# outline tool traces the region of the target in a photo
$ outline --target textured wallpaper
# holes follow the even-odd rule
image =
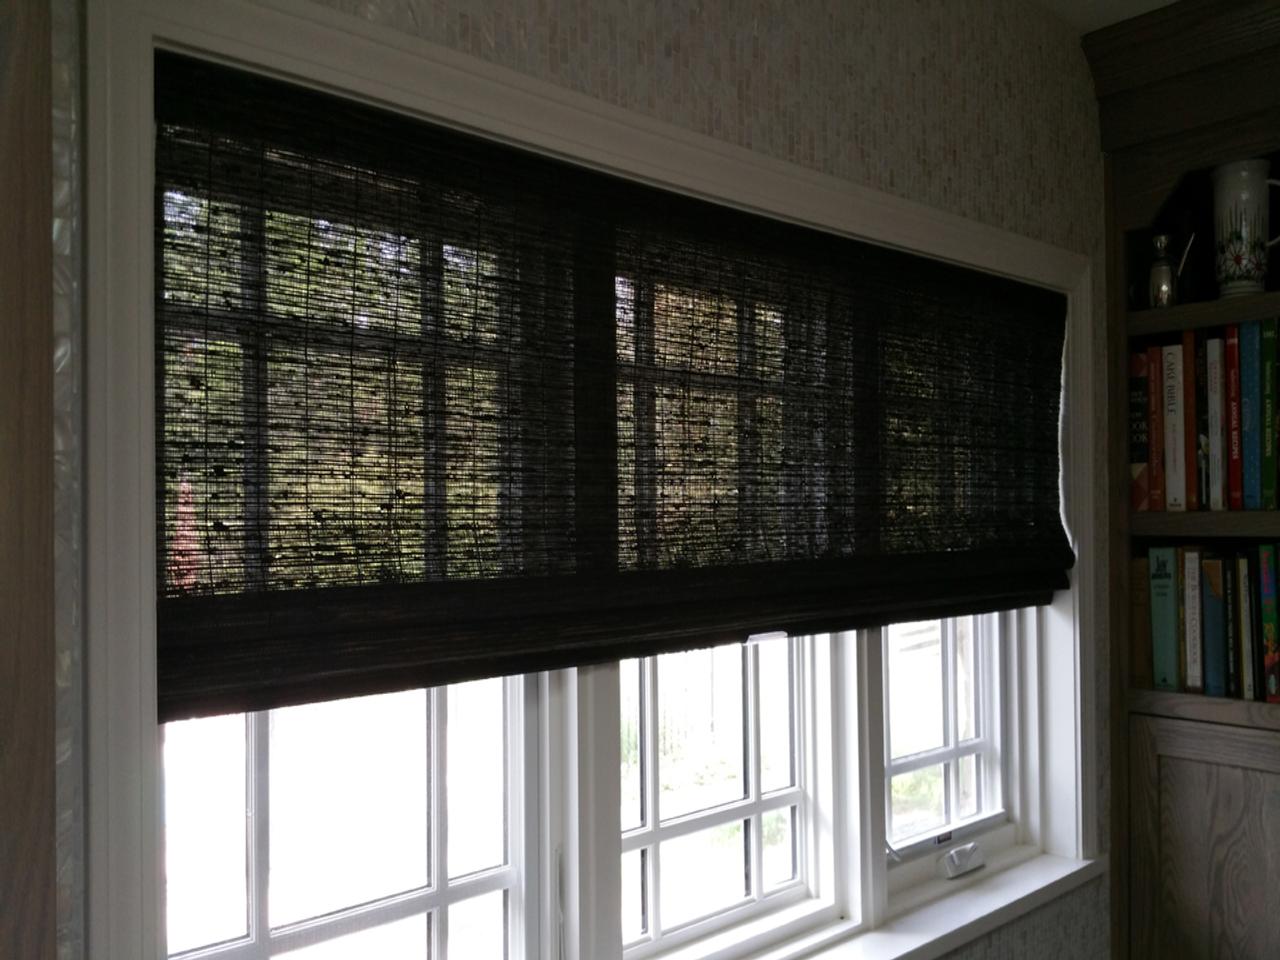
[[[1095,369],[1104,364],[1103,170],[1096,105],[1090,73],[1075,31],[1025,0],[310,0],[373,24],[426,40],[687,130],[1088,255],[1094,263]],[[950,955],[950,960],[1000,960],[1025,957],[1092,958],[1107,955],[1109,934],[1106,883],[1100,879]],[[1099,649],[1096,675],[1098,808],[1104,850],[1109,836],[1108,688],[1105,649]],[[1096,463],[1105,463],[1105,439],[1099,431],[1094,449]],[[1099,518],[1093,542],[1105,544],[1106,518]],[[1103,409],[1105,385],[1099,384],[1094,409]],[[1100,563],[1096,583],[1107,583],[1107,569]]]
[[[81,197],[83,134],[81,98],[81,9],[79,0],[51,0],[52,51],[53,217],[53,352],[55,647],[55,757],[57,935],[58,960],[77,960],[84,955],[84,751],[82,526],[83,374],[82,292],[83,288],[83,227]]]
[[[1076,33],[1025,0],[481,0],[310,0],[375,25],[417,37],[676,126],[1088,255],[1094,260],[1094,314],[1100,332],[1104,315],[1102,162],[1092,84]],[[56,397],[58,440],[59,871],[60,960],[83,956],[83,861],[80,521],[80,415],[79,0],[51,0],[55,23],[55,265],[58,297]],[[1107,882],[1097,880],[947,956],[949,960],[1011,960],[1024,957],[1091,958],[1107,954]],[[1106,653],[1100,649],[1097,690],[1099,803],[1105,846],[1108,781]],[[1104,463],[1103,437],[1099,433],[1094,455]],[[1100,518],[1095,542],[1104,543],[1105,518]]]

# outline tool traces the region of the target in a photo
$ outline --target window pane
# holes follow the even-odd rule
[[[967,755],[958,760],[958,782],[957,817],[963,819],[977,815],[979,808],[978,785],[979,767],[982,759],[975,755]]]
[[[689,834],[660,844],[659,852],[661,873],[660,892],[662,927],[668,929],[741,902],[749,893],[747,862],[747,823],[740,821]]]
[[[502,678],[494,678],[450,686],[447,693],[448,710],[446,776],[448,821],[448,875],[457,877],[506,863],[506,821],[505,690]]]
[[[647,930],[648,926],[645,870],[648,851],[644,848],[622,854],[621,861],[621,877],[622,931],[623,943],[627,944],[639,939]]]
[[[731,645],[658,657],[660,813],[663,820],[745,797],[744,754],[743,645]]]
[[[943,706],[943,686],[941,624],[939,620],[890,625],[887,630],[890,755],[893,759],[944,746],[945,741]]]
[[[769,791],[789,786],[794,783],[792,678],[791,641],[786,638],[778,638],[757,643],[759,684],[761,791]]]
[[[269,915],[272,928],[427,884],[428,775],[427,770],[427,692],[421,690],[273,710],[270,714],[270,870]]]
[[[500,890],[448,906],[448,940],[445,952],[446,960],[502,960],[506,955],[506,893]]]
[[[619,673],[621,713],[620,739],[621,787],[621,830],[627,831],[643,824],[643,723],[640,660],[633,659],[619,662]]]
[[[236,715],[165,724],[163,752],[167,946],[170,954],[247,935],[246,740],[246,716]]]
[[[975,625],[973,617],[962,617],[955,621],[956,640],[955,644],[956,670],[957,736],[960,741],[971,739],[978,735],[977,712],[977,649],[974,637]]]
[[[792,807],[771,811],[762,815],[762,876],[763,886],[766,891],[794,879],[796,874],[795,837],[796,808]]]
[[[429,953],[428,921],[424,913],[402,920],[328,940],[318,944],[276,955],[286,957],[290,960],[355,960],[359,958],[377,958],[381,960],[427,960]]]
[[[891,836],[895,840],[913,836],[944,825],[946,821],[945,794],[945,765],[939,764],[893,777],[891,783]]]

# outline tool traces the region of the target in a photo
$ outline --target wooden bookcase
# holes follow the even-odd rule
[[[1107,296],[1107,463],[1110,591],[1107,622],[1110,677],[1112,948],[1114,957],[1270,957],[1280,942],[1280,912],[1275,909],[1275,891],[1280,888],[1280,705],[1133,688],[1130,681],[1129,561],[1148,541],[1194,543],[1219,540],[1280,542],[1280,511],[1133,513],[1129,510],[1128,429],[1128,358],[1131,341],[1177,340],[1179,332],[1280,316],[1280,262],[1273,262],[1264,294],[1220,301],[1202,279],[1189,303],[1163,310],[1140,309],[1137,292],[1146,290],[1143,241],[1191,191],[1202,190],[1208,170],[1218,163],[1258,156],[1273,158],[1273,176],[1280,176],[1280,86],[1273,78],[1280,55],[1280,2],[1224,2],[1187,0],[1086,36],[1082,42],[1095,79],[1106,168]],[[1197,231],[1197,242],[1211,249],[1211,238]],[[1272,232],[1280,231],[1280,220],[1273,211]]]

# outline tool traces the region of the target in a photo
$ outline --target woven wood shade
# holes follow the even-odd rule
[[[1049,291],[654,189],[325,94],[162,52],[156,58],[156,203],[158,658],[159,716],[165,720],[577,664],[733,640],[761,631],[819,631],[1041,603],[1065,585],[1073,557],[1060,518],[1058,437],[1066,299]]]

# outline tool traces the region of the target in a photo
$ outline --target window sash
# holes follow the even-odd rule
[[[537,933],[526,920],[535,911],[515,901],[537,896],[537,885],[528,881],[534,874],[529,839],[538,836],[538,810],[525,784],[536,771],[535,739],[525,730],[526,697],[533,696],[536,684],[521,676],[503,680],[505,807],[504,863],[453,879],[448,876],[448,810],[444,791],[447,780],[448,688],[428,689],[424,723],[429,723],[428,754],[428,809],[424,810],[429,841],[428,882],[422,887],[388,894],[367,902],[342,907],[323,914],[271,927],[268,912],[270,804],[269,799],[269,712],[262,711],[246,714],[247,829],[249,849],[249,881],[247,888],[249,927],[247,936],[169,955],[174,960],[268,960],[283,953],[434,911],[425,951],[429,957],[441,957],[447,935],[449,906],[494,891],[507,891],[506,926],[511,960],[528,955]]]
[[[791,668],[791,715],[792,785],[768,791],[761,791],[760,686],[758,644],[748,640],[743,649],[747,671],[744,702],[745,794],[744,798],[663,820],[659,806],[658,723],[659,683],[656,657],[641,661],[646,700],[643,758],[645,822],[637,828],[621,832],[623,854],[646,848],[647,931],[639,938],[623,945],[627,960],[639,960],[759,918],[815,895],[816,887],[812,852],[816,801],[810,781],[815,762],[816,733],[813,727],[817,678],[814,660],[814,644],[828,641],[808,637],[787,639]],[[663,929],[661,914],[661,843],[707,829],[750,819],[752,823],[748,865],[750,882],[743,898],[705,915]],[[760,827],[764,813],[793,807],[796,811],[792,837],[795,860],[795,877],[767,890],[763,889],[763,839]],[[615,877],[620,865],[591,864],[590,868]]]
[[[887,628],[879,632],[878,642],[886,653],[880,660],[882,673],[884,774],[883,783],[886,841],[892,851],[891,858],[912,857],[936,848],[937,837],[966,835],[974,828],[985,828],[1007,820],[1007,806],[1004,795],[1006,753],[1002,748],[1002,704],[1009,700],[1007,689],[1012,680],[1000,666],[998,613],[972,617],[975,664],[975,737],[965,740],[958,740],[956,651],[957,629],[954,618],[941,620],[944,717],[944,740],[942,746],[893,759],[891,749],[888,638]],[[944,765],[944,824],[902,839],[901,843],[892,840],[892,778],[940,764]],[[954,808],[959,789],[959,759],[971,756],[980,758],[981,765],[977,773],[977,812],[970,817],[958,817]]]

